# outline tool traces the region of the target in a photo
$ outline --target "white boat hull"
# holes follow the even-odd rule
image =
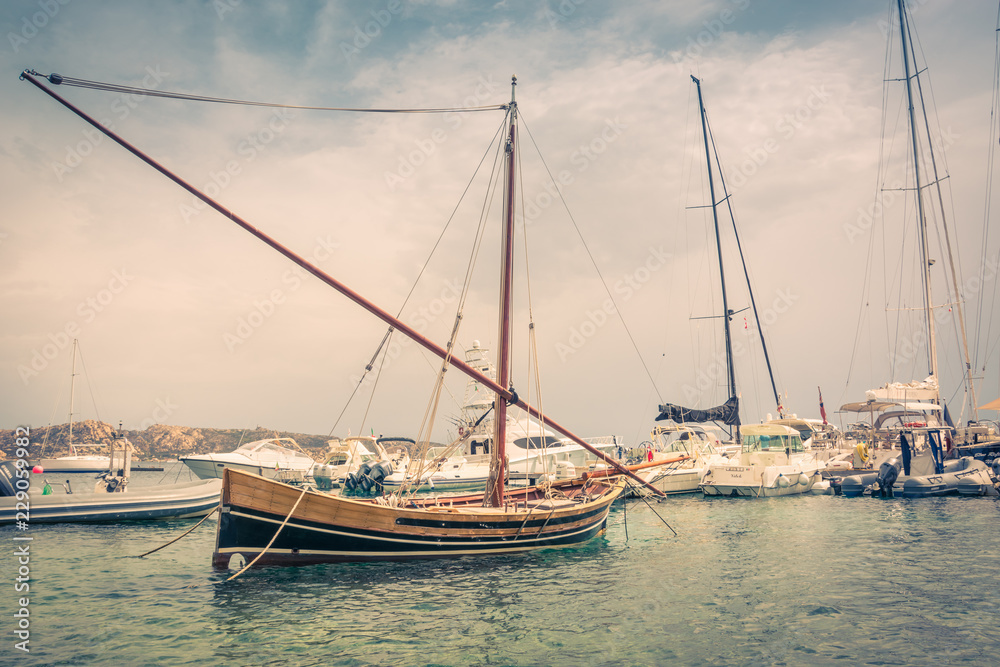
[[[731,464],[723,466],[710,466],[703,478],[700,486],[705,496],[771,497],[806,494],[810,492],[816,482],[821,480],[820,467],[795,465],[773,466],[744,466]]]
[[[100,473],[108,470],[110,463],[110,458],[105,456],[82,456],[80,457],[70,457],[51,459],[44,459],[34,462],[33,466],[40,466],[45,473]]]
[[[218,480],[205,480],[178,484],[146,487],[129,487],[123,492],[86,492],[43,494],[31,491],[26,501],[12,496],[0,498],[0,525],[23,521],[31,523],[94,522],[110,522],[173,519],[205,516],[219,505],[222,483]]]
[[[286,479],[289,473],[300,472],[303,476],[309,471],[300,467],[293,468],[283,467],[269,467],[255,464],[221,460],[216,458],[202,457],[181,457],[180,459],[199,479],[221,479],[223,475],[223,470],[227,467],[272,479]]]

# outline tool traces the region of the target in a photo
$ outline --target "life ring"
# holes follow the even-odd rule
[[[909,423],[904,423],[904,426],[909,428],[926,427],[928,423],[924,422],[907,422]]]

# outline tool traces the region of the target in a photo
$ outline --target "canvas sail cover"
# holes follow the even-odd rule
[[[659,405],[660,414],[655,419],[656,421],[671,420],[677,423],[693,422],[700,423],[712,421],[719,422],[729,425],[735,425],[739,423],[738,397],[733,396],[723,405],[704,410],[691,409],[672,404]]]

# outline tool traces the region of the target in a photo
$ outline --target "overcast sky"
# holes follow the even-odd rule
[[[783,403],[800,416],[819,417],[818,386],[829,412],[887,381],[923,380],[929,370],[914,308],[920,305],[911,208],[900,190],[883,192],[885,223],[864,216],[883,186],[905,188],[905,120],[900,83],[890,84],[884,124],[882,106],[891,13],[889,0],[810,3],[788,0],[496,2],[97,2],[38,0],[2,3],[0,162],[3,214],[0,220],[0,427],[64,423],[68,414],[72,337],[81,340],[74,413],[139,429],[155,422],[203,427],[415,435],[433,386],[437,364],[413,345],[395,346],[373,394],[367,383],[347,405],[355,383],[385,333],[384,325],[170,183],[19,77],[21,70],[212,96],[322,106],[381,108],[476,106],[509,102],[511,74],[517,74],[527,240],[518,239],[514,382],[520,394],[538,403],[527,357],[528,263],[544,411],[583,436],[618,434],[631,443],[646,437],[661,401],[706,408],[726,400],[721,328],[721,310],[714,242],[708,200],[693,74],[699,77],[732,199]],[[351,114],[202,104],[59,87],[59,92],[267,233],[441,344],[449,334],[487,187],[480,173],[407,303],[403,302],[504,117],[502,111],[443,116]],[[983,248],[990,126],[997,2],[928,0],[913,4],[913,21],[926,64],[945,181],[972,346],[982,380],[980,405],[1000,394],[1000,314],[993,309],[1000,235],[995,229]],[[498,218],[494,214],[474,272],[458,344],[495,344]],[[749,310],[732,320],[744,422],[758,421],[775,408]],[[953,324],[943,316],[939,346],[943,395],[960,411],[962,363]],[[730,226],[722,232],[731,308],[748,306]],[[451,371],[441,417],[457,415],[466,379]],[[945,264],[932,231],[936,302],[944,303]],[[541,159],[558,179],[572,218],[557,200]],[[622,316],[608,315],[606,283]],[[987,288],[978,286],[985,255]],[[887,56],[898,67],[898,45]]]

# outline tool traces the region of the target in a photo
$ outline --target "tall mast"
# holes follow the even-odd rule
[[[913,97],[906,23],[904,0],[897,0],[907,96],[912,154],[918,215],[918,222],[921,258],[923,266],[922,273],[926,324],[928,333],[928,355],[931,376],[938,380],[938,367],[936,347],[936,338],[933,314],[926,216],[923,200],[923,187],[921,173],[919,148],[917,138],[917,129]]]
[[[941,184],[942,179],[938,175],[937,165],[932,142],[930,141],[931,133],[922,90],[919,72],[916,77],[917,90],[923,114],[924,126],[925,133],[928,138],[928,151],[933,179],[932,183],[937,193],[938,204],[940,209],[942,230],[948,259],[947,263],[951,278],[951,283],[960,334],[965,365],[965,372],[964,376],[967,387],[967,396],[970,409],[970,418],[978,422],[978,403],[976,396],[972,365],[969,350],[962,294],[959,285],[946,217]],[[916,61],[914,54],[914,66]]]
[[[730,321],[732,313],[728,307],[721,241],[713,176],[712,177],[711,159],[708,139],[706,115],[701,91],[700,80],[692,75],[691,77],[697,87],[705,151],[711,202],[717,246],[724,315],[724,326],[729,388],[730,399],[736,396],[736,384],[731,340]],[[736,435],[739,440],[739,417],[737,413]]]
[[[73,445],[73,420],[75,377],[75,361],[77,349],[78,339],[74,339],[72,353],[71,380],[70,402],[69,419],[69,440],[68,438],[70,449]]]
[[[497,377],[498,384],[505,389],[510,386],[510,349],[511,345],[510,324],[513,269],[514,202],[515,174],[515,151],[517,108],[515,98],[516,76],[512,76],[512,87],[509,117],[509,132],[505,149],[506,172],[504,208],[504,229],[502,245],[500,306],[499,321]],[[507,406],[508,400],[498,392],[495,401],[494,437],[492,450],[490,485],[486,499],[489,506],[496,507],[502,506],[504,501],[506,472],[505,457]]]

